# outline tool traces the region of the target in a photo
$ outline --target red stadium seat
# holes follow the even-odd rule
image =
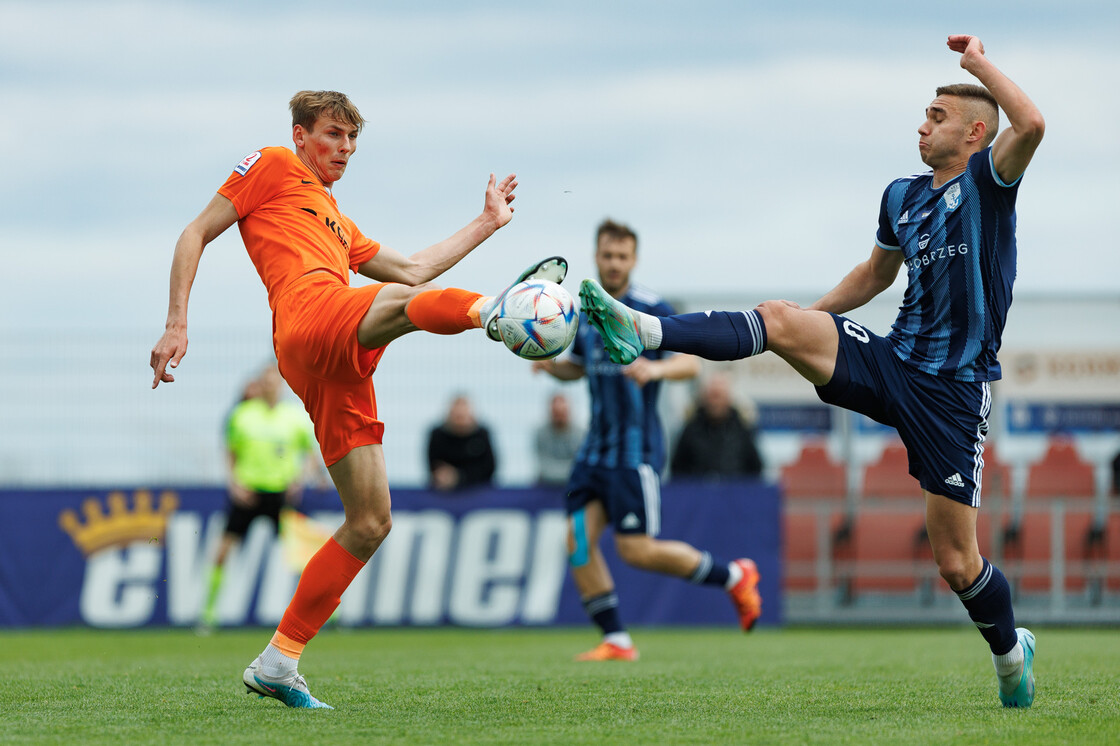
[[[796,460],[782,467],[780,477],[783,496],[789,499],[841,500],[846,496],[847,490],[846,467],[833,460],[822,443],[808,443],[802,449]]]
[[[822,585],[826,586],[834,581],[834,577],[817,578],[818,545],[818,520],[828,520],[828,551],[832,552],[835,561],[836,539],[846,522],[845,517],[838,512],[827,515],[815,512],[786,511],[783,520],[784,555],[783,562],[784,573],[783,586],[786,591],[817,591]]]
[[[1110,570],[1106,575],[1106,587],[1109,592],[1120,591],[1120,511],[1113,510],[1107,520],[1104,539],[1105,547],[1105,560],[1109,565]]]
[[[834,583],[835,577],[819,578],[817,564],[819,553],[819,522],[827,521],[827,549],[833,561],[838,560],[844,548],[847,524],[845,500],[847,492],[847,479],[845,466],[831,459],[823,443],[811,442],[803,447],[796,460],[781,468],[780,482],[784,499],[785,573],[784,586],[787,591],[816,591],[824,584]]]
[[[903,512],[892,511],[886,512],[863,509],[855,519],[852,532],[853,536],[852,564],[850,570],[852,589],[855,594],[870,592],[912,592],[917,589],[919,577],[934,571],[928,541],[924,539],[924,511],[920,509]]]
[[[908,473],[908,459],[905,447],[899,441],[886,446],[877,461],[866,466],[863,474],[862,495],[867,498],[885,499],[904,498],[913,498],[921,495],[921,489],[917,481]]]
[[[1029,469],[1025,493],[1027,499],[1035,499],[1093,497],[1096,492],[1094,465],[1082,459],[1072,441],[1067,438],[1055,438],[1050,444],[1042,459],[1032,464]]]
[[[984,466],[982,477],[982,497],[987,496],[998,498],[1002,501],[1010,498],[1013,493],[1012,471],[1011,466],[1001,460],[993,444],[989,441],[985,446],[983,454]]]
[[[1053,515],[1049,508],[1027,509],[1018,523],[1005,534],[1003,571],[1017,592],[1041,593],[1051,591],[1051,560],[1055,548],[1052,541]],[[1094,517],[1090,510],[1066,510],[1063,515],[1063,526],[1065,578],[1064,587],[1067,592],[1084,592],[1090,578],[1104,578],[1104,565],[1109,549],[1107,532],[1094,531]]]

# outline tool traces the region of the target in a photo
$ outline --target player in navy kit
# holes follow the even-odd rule
[[[1015,626],[1009,587],[1002,573],[979,554],[976,531],[991,381],[1002,377],[996,356],[1010,303],[1016,268],[1015,202],[1020,180],[1044,134],[1044,119],[1029,98],[988,60],[977,36],[949,36],[948,47],[961,54],[960,65],[984,85],[958,84],[939,88],[918,131],[920,156],[931,171],[895,180],[884,191],[875,248],[840,284],[806,310],[786,301],[769,301],[748,312],[693,314],[664,318],[635,314],[613,301],[593,282],[585,279],[580,294],[591,323],[601,330],[613,360],[624,362],[649,349],[676,350],[711,359],[737,359],[773,350],[816,387],[821,400],[865,414],[897,429],[908,451],[910,472],[920,483],[926,502],[926,526],[940,574],[959,597],[992,650],[1003,705],[1028,708],[1034,700],[1034,634]],[[909,281],[896,323],[884,339],[839,314],[860,306],[890,286],[904,265]],[[1010,126],[997,136],[999,107],[1006,113]]]
[[[603,641],[577,660],[635,660],[638,653],[620,618],[613,579],[597,544],[607,524],[613,527],[617,552],[628,565],[685,579],[727,590],[739,615],[741,627],[748,632],[761,613],[761,599],[757,591],[758,573],[753,560],[722,561],[683,542],[657,539],[660,529],[660,474],[665,464],[665,435],[656,409],[661,380],[692,379],[699,371],[700,361],[692,355],[671,355],[653,349],[622,366],[610,361],[599,333],[582,323],[567,358],[538,362],[533,365],[561,380],[588,379],[592,408],[590,427],[576,458],[567,490],[570,565],[587,614],[603,631]],[[604,288],[622,303],[641,312],[661,316],[672,314],[674,309],[652,290],[633,284],[629,278],[637,258],[637,237],[629,227],[607,220],[598,227],[595,259]]]

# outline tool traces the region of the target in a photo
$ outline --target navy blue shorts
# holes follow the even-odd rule
[[[833,314],[839,337],[839,347],[834,375],[826,385],[817,387],[818,396],[824,402],[863,414],[881,423],[896,428],[907,450],[910,474],[918,480],[923,490],[979,508],[983,445],[988,429],[987,419],[991,405],[990,382],[963,382],[931,375],[903,362],[886,340],[844,317]]]
[[[660,531],[660,480],[656,471],[645,463],[635,468],[608,468],[576,463],[568,485],[566,504],[568,515],[575,513],[592,501],[597,499],[603,505],[609,521],[617,534],[645,534],[656,537]]]

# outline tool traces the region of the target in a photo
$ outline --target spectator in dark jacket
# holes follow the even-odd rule
[[[457,395],[452,401],[445,420],[429,432],[428,456],[430,474],[430,485],[437,490],[448,491],[491,483],[496,469],[496,459],[488,430],[477,421],[471,403],[465,395]]]
[[[676,477],[731,478],[760,476],[763,466],[756,442],[756,432],[752,422],[748,421],[733,404],[730,378],[723,374],[713,374],[705,379],[701,387],[696,410],[686,423],[680,435],[671,461],[672,475]]]

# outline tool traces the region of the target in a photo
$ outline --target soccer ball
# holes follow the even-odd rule
[[[499,335],[507,348],[522,358],[533,360],[552,359],[566,349],[574,338],[578,327],[578,314],[572,297],[561,285],[545,280],[531,279],[517,284],[506,293],[501,303],[496,320]]]

